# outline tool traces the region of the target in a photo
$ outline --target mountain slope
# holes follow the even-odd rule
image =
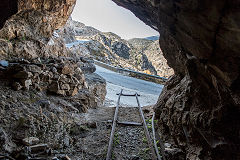
[[[97,60],[116,66],[124,68],[142,72],[154,75],[158,75],[164,77],[168,77],[174,74],[173,70],[168,66],[166,61],[159,46],[159,40],[154,40],[160,37],[156,36],[144,38],[135,38],[128,40],[121,39],[121,37],[111,32],[101,32],[96,29],[92,27],[86,26],[82,23],[69,19],[65,27],[58,31],[59,35],[65,39],[65,43],[69,43],[74,42],[74,45],[70,45],[69,48],[77,54],[83,56],[91,57]],[[74,41],[78,40],[78,42]],[[73,37],[75,38],[68,38]],[[84,40],[84,43],[82,41]]]

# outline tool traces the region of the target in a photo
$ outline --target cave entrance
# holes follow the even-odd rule
[[[16,13],[17,13],[18,9],[18,0],[1,0],[0,7],[0,16],[1,14],[0,21],[0,29],[2,28],[8,18]]]
[[[69,27],[65,30],[75,30],[75,38],[82,44],[87,44],[87,49],[92,56],[97,60],[111,65],[152,75],[155,75],[167,78],[173,74],[173,70],[168,66],[159,45],[159,32],[148,26],[140,20],[130,11],[117,5],[113,1],[109,0],[96,1],[94,0],[78,0],[73,12],[72,15],[73,22],[67,23],[75,27]],[[67,39],[68,43],[73,42],[74,38]],[[87,39],[92,40],[91,42],[85,40]],[[71,44],[67,46],[71,46]]]
[[[128,89],[127,93],[141,92],[145,98],[142,99],[143,106],[152,105],[156,104],[163,87],[163,79],[159,80],[151,77],[158,76],[167,78],[173,74],[173,70],[168,65],[159,45],[159,32],[148,26],[140,20],[130,11],[119,6],[110,0],[103,0],[99,1],[93,0],[78,0],[71,16],[64,28],[59,31],[58,34],[68,35],[67,36],[63,36],[67,47],[75,53],[83,57],[90,57],[95,60],[96,68],[96,73],[103,77],[107,82],[107,92],[106,99],[110,99],[114,106],[117,99],[116,94],[124,87]],[[126,75],[145,80],[149,80],[157,83],[154,83],[143,81],[139,82],[137,78],[133,80],[109,71],[109,70],[117,72],[122,72]],[[135,106],[135,100],[127,99],[128,105]],[[122,69],[120,71],[116,67]]]

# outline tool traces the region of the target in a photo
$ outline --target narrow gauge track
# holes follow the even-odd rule
[[[158,153],[156,155],[156,148],[154,148],[151,137],[149,133],[148,129],[141,106],[139,101],[138,96],[141,96],[137,93],[133,94],[123,94],[123,88],[120,93],[116,95],[120,95],[118,97],[117,105],[115,111],[114,118],[112,124],[112,128],[109,142],[107,154],[106,160],[110,160],[114,157],[112,156],[113,150],[114,139],[116,128],[119,125],[135,126],[139,126],[143,127],[144,131],[148,144],[151,154],[150,156],[152,160],[161,160],[161,158]],[[123,121],[119,121],[118,112],[119,114],[120,102],[121,96],[131,96],[136,97],[136,101],[138,106],[139,114],[141,119],[141,123],[135,122]]]

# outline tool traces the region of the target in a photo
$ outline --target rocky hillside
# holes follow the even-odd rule
[[[72,20],[71,17],[70,17],[66,23],[65,26],[57,30],[56,31],[56,32],[59,36],[63,38],[63,39],[66,44],[69,43],[76,41],[76,35],[79,36],[87,37],[89,36],[93,36],[101,32],[96,29],[92,27],[88,26],[86,26],[82,23],[77,21]]]
[[[142,68],[151,68],[152,65],[156,71],[156,74],[163,77],[168,77],[174,74],[174,71],[168,65],[166,60],[163,55],[161,48],[159,46],[159,40],[155,40],[139,39],[132,39],[128,41],[133,47],[135,51],[132,53],[135,53],[135,57],[138,57],[137,60],[139,60],[139,53],[142,53],[142,56],[139,65],[141,65]],[[146,62],[150,62],[151,63],[146,63]]]
[[[64,38],[66,43],[75,42],[74,34],[79,40],[86,39],[91,40],[83,43],[75,43],[75,45],[71,45],[70,49],[77,54],[80,54],[86,56],[88,55],[93,57],[94,59],[116,66],[146,73],[150,74],[157,75],[164,77],[168,77],[174,74],[173,70],[168,66],[166,61],[159,46],[159,40],[151,40],[139,38],[132,39],[127,41],[122,39],[117,35],[113,33],[109,32],[101,32],[91,27],[86,26],[83,24],[69,19],[67,23],[64,28],[58,31],[59,35]]]

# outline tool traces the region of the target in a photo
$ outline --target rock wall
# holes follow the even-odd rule
[[[161,135],[165,142],[169,142],[182,149],[185,154],[185,159],[240,159],[239,149],[240,140],[239,135],[240,127],[239,122],[240,96],[239,92],[240,81],[239,77],[240,69],[240,55],[239,51],[240,35],[239,29],[240,11],[240,1],[216,0],[211,1],[203,0],[190,0],[182,1],[170,0],[128,1],[112,0],[116,3],[132,11],[133,13],[147,24],[153,27],[157,26],[160,33],[160,45],[166,59],[170,67],[174,68],[175,74],[167,83],[155,107],[155,111],[157,116],[159,129],[158,131]]]
[[[9,18],[5,23],[3,27],[0,31],[0,43],[2,47],[0,54],[0,59],[10,59],[14,57],[19,57],[29,59],[40,57],[47,57],[51,55],[60,56],[65,56],[69,54],[65,47],[62,43],[61,39],[59,39],[57,35],[53,36],[54,30],[59,28],[65,24],[72,11],[75,4],[75,0],[70,0],[64,1],[60,0],[56,1],[52,0],[48,1],[40,0],[41,1],[31,0],[32,1],[24,0],[18,0],[18,12],[14,15]]]
[[[31,0],[18,0],[18,11],[24,11],[24,12],[29,10],[30,12],[33,10],[43,13],[46,16],[41,17],[43,22],[46,24],[44,25],[48,24],[49,28],[54,29],[58,29],[64,25],[67,21],[72,12],[76,2],[76,0]]]

